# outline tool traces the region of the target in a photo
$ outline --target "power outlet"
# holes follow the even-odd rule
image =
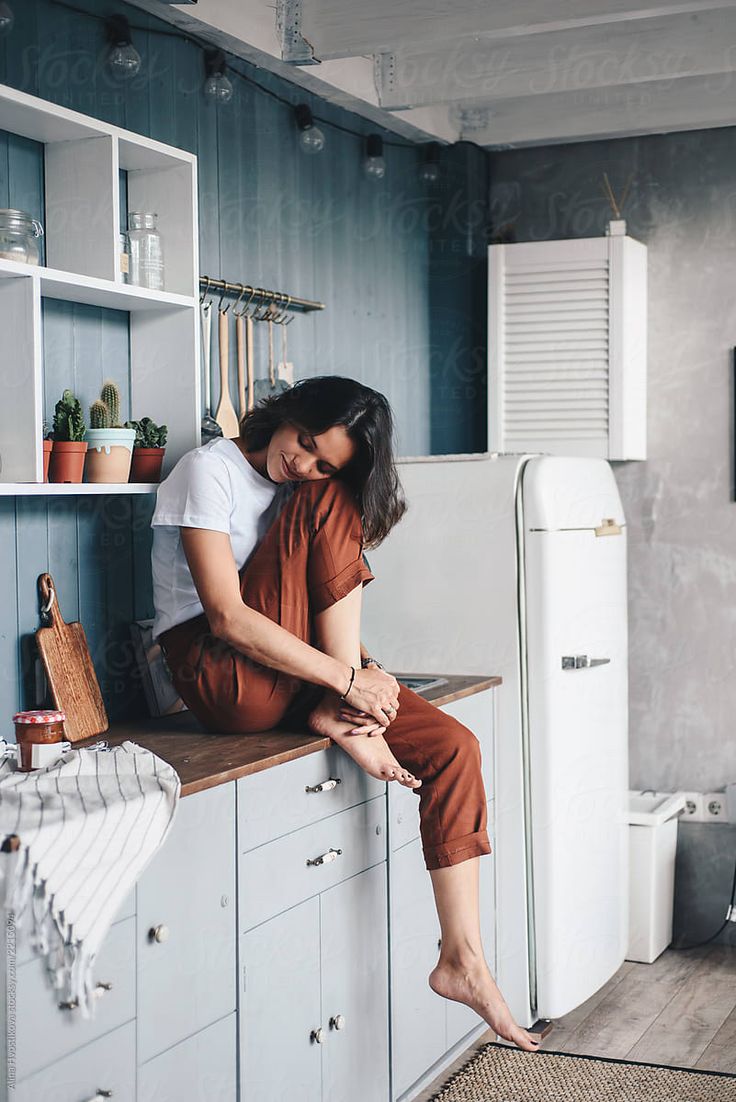
[[[683,819],[694,821],[704,821],[704,811],[703,794],[696,792],[683,792],[686,800],[685,808],[682,814]]]
[[[703,794],[703,821],[708,822],[728,822],[727,810],[726,793],[722,792]]]

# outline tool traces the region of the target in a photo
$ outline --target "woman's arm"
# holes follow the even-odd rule
[[[205,529],[181,527],[182,543],[192,577],[213,634],[261,664],[319,685],[340,694],[344,693],[350,683],[351,667],[314,648],[243,602],[240,590],[240,580],[229,537],[226,533]]]

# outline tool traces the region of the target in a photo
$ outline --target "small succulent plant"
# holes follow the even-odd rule
[[[111,380],[107,380],[103,382],[100,399],[106,405],[109,412],[109,424],[104,427],[115,428],[119,428],[123,427],[120,422],[120,394],[119,389],[115,382]]]
[[[164,447],[166,443],[168,430],[166,424],[159,426],[150,418],[145,417],[138,421],[126,421],[124,427],[134,429],[136,433],[134,446],[146,448]]]
[[[94,401],[90,407],[90,427],[93,429],[103,429],[110,428],[110,413],[106,404],[103,400],[99,399]]]
[[[58,441],[83,441],[86,430],[81,404],[70,389],[65,389],[61,399],[56,403],[53,421],[53,440]]]

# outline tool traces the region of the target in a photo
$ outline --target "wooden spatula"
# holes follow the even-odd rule
[[[238,418],[231,400],[229,388],[229,337],[227,311],[219,310],[219,325],[218,334],[220,374],[220,397],[218,406],[215,412],[215,419],[222,429],[223,435],[227,438],[233,438],[239,436],[239,425]]]
[[[109,724],[99,685],[89,651],[83,625],[78,622],[67,623],[63,620],[53,579],[47,572],[38,577],[41,606],[47,625],[36,630],[36,638],[38,649],[46,674],[54,706],[66,712],[65,733],[68,741],[75,742],[105,732]]]

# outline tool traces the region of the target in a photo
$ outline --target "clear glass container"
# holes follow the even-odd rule
[[[128,283],[156,290],[164,290],[164,262],[161,236],[156,226],[157,214],[149,212],[129,212],[127,237],[128,247],[128,270],[124,280]]]
[[[9,208],[0,208],[0,258],[37,265],[40,263],[40,250],[39,241],[44,232],[42,225],[25,211]]]

